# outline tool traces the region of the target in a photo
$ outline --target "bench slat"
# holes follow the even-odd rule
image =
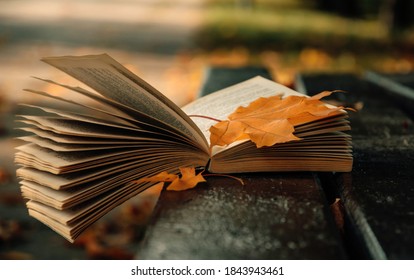
[[[147,232],[145,241],[137,254],[138,259],[339,259],[345,258],[337,232],[328,218],[329,214],[322,195],[311,174],[257,174],[240,176],[246,184],[242,187],[239,182],[226,178],[208,178],[208,182],[188,191],[180,192],[163,192],[156,210],[156,215]]]
[[[348,224],[346,226],[349,245],[356,258],[386,259],[413,259],[414,253],[414,199],[414,124],[407,115],[394,104],[392,95],[386,94],[383,89],[353,75],[330,75],[306,75],[300,77],[298,85],[302,85],[301,89],[312,95],[323,90],[340,89],[350,92],[338,96],[346,103],[363,102],[363,107],[359,112],[350,114],[354,151],[354,167],[352,173],[334,175],[324,174],[320,181],[330,184],[335,183],[337,194],[343,201],[346,211]],[[334,189],[335,185],[329,185],[325,187]]]
[[[228,68],[226,67],[219,67],[207,68],[205,75],[205,80],[203,85],[200,91],[199,96],[203,96],[230,86],[254,77],[259,75],[263,77],[268,79],[272,79],[270,72],[266,69],[261,67],[250,66],[248,67],[241,67],[243,68],[235,67]]]

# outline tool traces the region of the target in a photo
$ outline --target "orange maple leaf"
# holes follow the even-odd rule
[[[178,177],[174,180],[171,183],[167,188],[167,190],[173,190],[177,191],[186,190],[194,187],[200,182],[204,182],[206,181],[202,175],[202,173],[196,174],[195,169],[194,167],[187,167],[185,168],[180,168],[181,176],[182,177]]]
[[[211,147],[216,145],[223,146],[228,145],[239,140],[249,139],[256,144],[258,148],[265,146],[272,146],[277,143],[282,143],[301,139],[294,135],[295,126],[323,118],[332,115],[338,114],[343,107],[330,106],[319,100],[330,95],[332,91],[324,91],[312,97],[302,96],[289,96],[285,98],[279,95],[266,98],[262,97],[255,100],[246,107],[239,107],[233,113],[228,116],[228,120],[221,121],[210,128],[210,142]]]
[[[201,172],[197,175],[194,167],[181,167],[179,168],[181,176],[164,171],[156,175],[150,177],[142,178],[134,182],[138,183],[143,182],[172,182],[168,185],[167,190],[181,191],[193,188],[200,182],[206,182]]]

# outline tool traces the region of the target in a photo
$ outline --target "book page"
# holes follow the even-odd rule
[[[180,108],[154,88],[124,67],[106,54],[100,55],[74,56],[54,57],[44,58],[43,61],[59,69],[89,86],[104,96],[164,122],[181,131],[187,135],[192,139],[200,143],[206,143],[198,128]]]
[[[171,137],[176,141],[187,143],[193,146],[198,147],[203,151],[207,152],[205,147],[204,140],[201,142],[195,141],[182,132],[161,121],[142,113],[122,104],[104,97],[98,94],[86,90],[79,87],[73,87],[61,84],[48,80],[37,78],[40,80],[57,85],[61,86],[81,95],[86,96],[99,104],[90,105],[79,103],[73,100],[52,95],[46,92],[27,89],[25,91],[30,93],[34,93],[46,98],[51,98],[55,100],[54,104],[59,104],[58,109],[23,104],[21,105],[28,106],[41,110],[50,114],[57,115],[65,118],[83,120],[87,122],[109,123],[111,127],[116,124],[137,129],[151,133],[156,137],[161,137],[166,136]],[[49,127],[55,129],[61,126],[56,124]],[[82,115],[70,113],[71,112],[83,112]],[[21,122],[29,123],[30,121],[26,120]],[[27,119],[28,116],[20,116]],[[61,107],[66,108],[63,112]],[[43,124],[41,128],[46,129]],[[36,126],[41,125],[37,122]],[[122,136],[126,135],[123,131]],[[88,127],[85,131],[89,131]]]
[[[193,102],[188,104],[181,109],[189,115],[201,115],[215,118],[216,119],[223,120],[227,119],[227,116],[240,106],[246,106],[259,97],[267,97],[282,94],[285,96],[290,95],[303,95],[289,88],[259,76],[256,77],[238,84],[213,93],[198,99]],[[204,134],[206,139],[209,141],[209,128],[217,122],[205,118],[193,117],[193,120]]]
[[[33,127],[21,127],[20,130],[24,131],[40,136],[40,137],[49,139],[53,141],[58,142],[63,145],[68,144],[81,144],[92,145],[96,144],[101,145],[116,145],[125,144],[130,145],[136,143],[136,138],[132,139],[116,139],[104,138],[82,137],[74,136],[59,134],[51,131],[43,130],[39,128]]]

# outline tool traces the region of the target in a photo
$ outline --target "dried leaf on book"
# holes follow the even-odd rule
[[[164,171],[154,176],[149,177],[145,178],[140,178],[142,179],[136,181],[137,183],[146,182],[172,182],[168,185],[167,190],[180,191],[189,189],[193,188],[200,182],[206,182],[201,172],[197,174],[194,167],[179,167],[181,176]]]
[[[256,144],[258,148],[266,146],[273,146],[274,144],[300,140],[300,138],[294,135],[295,130],[294,126],[310,122],[337,114],[344,107],[339,107],[329,106],[319,99],[330,95],[332,91],[324,91],[312,97],[291,95],[284,98],[280,95],[258,98],[246,107],[238,107],[233,113],[228,116],[228,120],[221,121],[210,128],[210,139],[211,147],[216,145],[221,146],[225,146],[239,140],[249,139]]]

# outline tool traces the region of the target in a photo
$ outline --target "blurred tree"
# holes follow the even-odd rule
[[[408,28],[413,25],[414,21],[413,12],[414,14],[414,1],[410,0],[358,0],[313,0],[315,7],[323,11],[338,14],[342,16],[353,18],[361,18],[374,17],[379,19],[388,30],[390,35],[404,29]]]
[[[352,18],[361,16],[360,15],[360,11],[358,8],[358,1],[356,0],[316,0],[317,9],[318,8],[324,11],[336,13],[347,17],[352,17]]]
[[[413,25],[414,21],[412,15],[414,11],[414,1],[404,0],[383,0],[383,2],[380,11],[379,18],[388,29],[389,34],[397,32],[400,30],[405,29]]]
[[[255,4],[255,0],[235,0],[235,5],[238,7],[245,9],[253,9]]]

